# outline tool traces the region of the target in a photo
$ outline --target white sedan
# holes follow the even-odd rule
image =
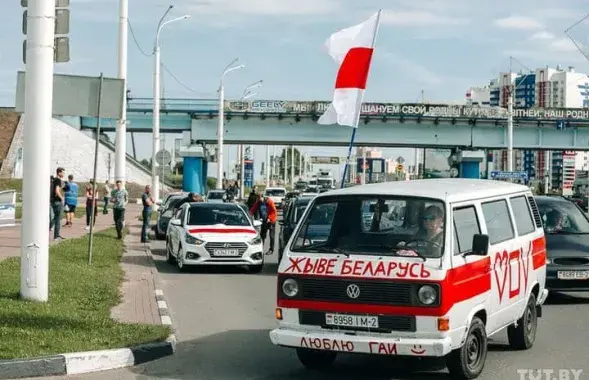
[[[259,273],[263,268],[264,263],[263,242],[255,228],[261,225],[261,221],[253,221],[241,207],[233,203],[201,203],[186,203],[180,208],[169,223],[166,241],[166,256],[169,263],[176,263],[181,272],[186,266],[197,265],[220,265],[245,266],[253,273]]]

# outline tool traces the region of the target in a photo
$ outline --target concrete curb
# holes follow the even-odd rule
[[[165,342],[153,343],[127,348],[85,352],[69,353],[45,357],[0,361],[0,379],[11,379],[53,376],[61,376],[87,373],[115,369],[137,365],[174,354],[175,348],[175,338],[172,334]]]
[[[154,275],[155,287],[155,296],[162,325],[170,326],[172,333],[165,342],[150,343],[134,347],[74,353],[67,353],[58,355],[25,359],[0,360],[0,380],[26,378],[82,374],[129,367],[156,360],[174,354],[176,347],[176,337],[168,305],[164,298],[164,293],[158,278],[158,274],[150,247],[145,243],[144,248],[150,259]]]

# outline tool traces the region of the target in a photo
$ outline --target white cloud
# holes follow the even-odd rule
[[[394,66],[404,74],[412,78],[417,83],[428,85],[438,85],[444,82],[444,77],[425,67],[416,62],[392,53],[383,53],[383,56]]]
[[[553,34],[549,32],[545,31],[542,31],[535,33],[528,39],[533,40],[552,40],[556,38],[557,37]]]
[[[190,10],[195,14],[205,15],[219,14],[223,14],[260,15],[264,16],[279,15],[297,16],[302,15],[327,14],[337,11],[340,7],[335,0],[298,0],[296,3],[291,0],[216,0],[208,2],[197,0],[184,0],[181,6],[184,9]]]
[[[427,26],[436,25],[459,25],[468,23],[468,19],[446,16],[440,14],[436,14],[426,11],[403,11],[385,10],[381,18],[381,22],[384,24],[399,26],[420,26],[429,25]]]
[[[523,16],[511,16],[502,18],[495,20],[494,25],[500,28],[507,29],[532,30],[539,29],[543,27],[541,22],[534,18]]]

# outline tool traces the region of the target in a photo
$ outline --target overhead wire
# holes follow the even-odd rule
[[[195,94],[199,96],[207,97],[208,96],[214,95],[214,93],[205,93],[199,92],[195,90],[186,84],[181,80],[161,61],[161,67],[175,82],[186,90]],[[148,57],[152,57],[153,53],[149,54],[142,48],[139,42],[132,25],[131,21],[128,19],[127,21],[132,38],[133,41],[136,47],[142,55]]]

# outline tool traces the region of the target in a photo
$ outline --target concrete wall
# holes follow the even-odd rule
[[[51,165],[52,171],[60,166],[65,168],[67,174],[73,174],[76,181],[88,181],[93,175],[95,140],[92,136],[73,127],[59,120],[54,119],[52,128],[51,155]],[[115,155],[113,149],[102,144],[99,149],[97,179],[102,182],[108,179],[114,180],[114,163]],[[22,117],[7,156],[6,163],[0,172],[0,176],[19,178],[22,173],[12,173],[12,169],[19,150],[22,146],[23,140]],[[127,161],[126,173],[127,181],[143,185],[151,183],[151,177],[148,171],[137,166]],[[109,168],[109,153],[110,155],[110,171]]]

